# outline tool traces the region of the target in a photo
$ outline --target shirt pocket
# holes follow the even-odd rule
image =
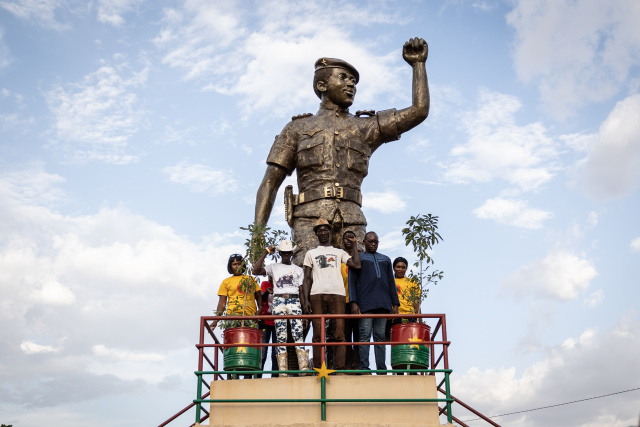
[[[297,156],[297,164],[298,168],[320,165],[323,163],[323,158],[325,142],[325,138],[322,129],[315,129],[303,133],[298,145]]]
[[[366,145],[359,142],[353,141],[349,141],[348,151],[347,156],[347,164],[349,169],[362,173],[367,174],[368,170],[369,158],[371,154],[370,148]]]

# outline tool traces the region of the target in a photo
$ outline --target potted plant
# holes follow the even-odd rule
[[[434,262],[429,253],[442,238],[437,231],[438,227],[438,217],[428,214],[410,218],[407,222],[408,227],[404,228],[402,232],[407,246],[411,244],[418,259],[412,266],[419,269],[415,274],[412,268],[406,279],[412,284],[403,290],[402,297],[411,303],[411,313],[416,313],[415,307],[420,305],[427,297],[429,284],[433,283],[435,285],[442,279],[444,272],[436,270],[429,272],[429,269]],[[391,364],[394,369],[429,368],[429,346],[421,343],[430,340],[430,327],[420,319],[415,322],[409,322],[404,318],[401,323],[393,325],[391,329],[391,340],[397,342],[409,341],[410,345],[393,345],[391,352]]]
[[[233,371],[261,370],[261,347],[250,346],[261,342],[261,331],[258,327],[258,322],[254,320],[234,320],[232,316],[244,316],[247,311],[247,302],[249,295],[254,295],[256,291],[257,281],[251,276],[243,274],[238,286],[244,296],[238,296],[227,301],[227,308],[230,304],[236,307],[242,307],[242,311],[237,309],[233,312],[226,312],[222,310],[215,311],[215,316],[226,316],[227,318],[216,323],[223,329],[223,344],[247,344],[247,346],[238,346],[223,348],[224,370]],[[249,237],[245,242],[246,251],[240,267],[242,272],[250,271],[250,266],[257,258],[256,254],[261,254],[268,245],[272,245],[278,239],[285,235],[285,231],[273,230],[266,226],[256,226],[251,223],[248,227],[239,227],[249,233]]]

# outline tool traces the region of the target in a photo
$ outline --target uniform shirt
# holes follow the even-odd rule
[[[253,277],[244,275],[240,276],[236,276],[234,275],[224,280],[221,284],[218,293],[219,296],[227,296],[227,315],[242,315],[246,297],[246,306],[244,314],[248,316],[256,314],[256,308],[254,292],[257,288],[257,283]],[[240,282],[244,278],[251,280],[253,291],[248,296],[246,293],[246,287]]]
[[[346,263],[350,256],[344,250],[330,246],[319,246],[314,249],[310,250],[306,253],[303,266],[311,267],[313,280],[310,295],[325,294],[332,294],[345,296],[345,292],[344,283],[341,274],[341,264]]]
[[[392,268],[392,262],[388,256],[378,253],[360,252],[361,270],[353,269],[349,272],[349,289],[351,302],[356,302],[361,312],[364,313],[376,309],[392,310],[392,305],[400,305],[395,284],[394,276]]]
[[[328,186],[347,187],[360,191],[362,181],[368,173],[369,157],[383,143],[399,139],[395,109],[380,112],[371,117],[357,117],[350,114],[348,110],[321,108],[316,114],[290,121],[276,138],[267,159],[267,163],[283,167],[289,175],[296,169],[299,193]],[[294,217],[333,218],[339,212],[346,224],[367,224],[359,205],[352,201],[327,198],[295,206]]]

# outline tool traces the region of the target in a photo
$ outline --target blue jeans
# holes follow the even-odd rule
[[[359,320],[359,342],[365,342],[370,341],[372,333],[374,342],[384,342],[387,318],[364,318]],[[385,345],[374,345],[374,351],[377,370],[386,370],[385,353]],[[369,360],[370,346],[359,346],[360,364],[360,369],[365,370],[369,369]],[[380,310],[372,310],[361,314],[382,314],[390,312],[387,310]]]

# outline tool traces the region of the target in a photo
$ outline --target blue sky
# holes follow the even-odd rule
[[[275,136],[293,115],[317,111],[318,101],[312,90],[313,64],[319,56],[344,58],[359,69],[360,79],[354,110],[404,108],[411,103],[411,69],[401,59],[401,46],[417,35],[429,43],[428,71],[432,109],[426,122],[375,152],[362,190],[369,229],[379,233],[382,253],[412,258],[399,233],[409,216],[428,213],[439,216],[442,241],[432,255],[445,276],[423,304],[423,311],[447,314],[453,394],[490,416],[592,397],[640,387],[639,263],[640,107],[640,5],[634,1],[468,1],[276,2],[0,0],[0,422],[16,426],[57,425],[135,426],[159,423],[194,399],[199,316],[213,314],[228,255],[240,251],[245,237],[238,230],[252,221],[256,190],[264,174],[266,156]],[[638,421],[640,390],[552,409],[499,418],[506,426],[628,426]],[[281,193],[269,225],[285,229]]]

